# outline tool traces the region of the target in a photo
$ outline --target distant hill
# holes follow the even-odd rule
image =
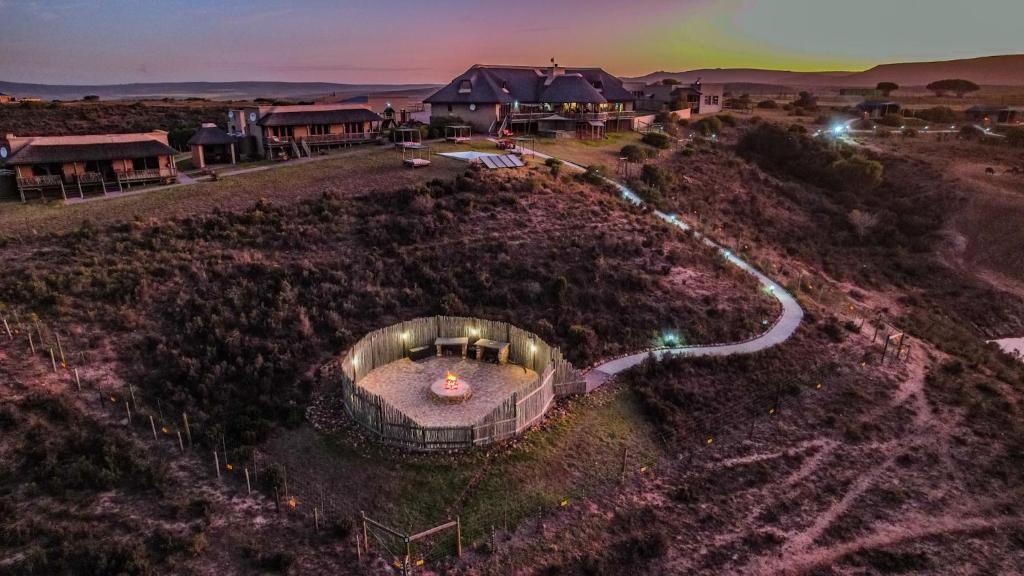
[[[882,81],[892,81],[904,86],[923,86],[933,81],[950,78],[963,78],[984,86],[1024,86],[1024,55],[1003,55],[945,61],[883,64],[864,71],[795,72],[791,71],[754,69],[704,69],[681,72],[657,72],[629,80],[641,81],[649,83],[671,78],[688,83],[700,78],[704,83],[748,83],[796,86],[836,86],[840,87],[873,86]]]
[[[250,100],[256,98],[308,99],[363,93],[402,92],[416,90],[428,90],[437,86],[426,84],[390,85],[382,84],[347,84],[308,82],[267,82],[251,81],[229,82],[198,82],[144,83],[109,85],[54,85],[17,83],[0,81],[0,91],[17,97],[37,97],[47,100],[77,100],[86,95],[96,95],[105,100],[158,98],[169,97],[181,98],[198,97],[220,100]]]

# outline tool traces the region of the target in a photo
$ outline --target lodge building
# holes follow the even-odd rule
[[[634,98],[619,79],[599,68],[563,68],[553,63],[547,67],[475,65],[423,101],[431,106],[431,118],[459,118],[479,133],[500,134],[510,131],[514,133],[535,133],[551,136],[574,136],[582,138],[601,138],[608,131],[634,129]]]
[[[243,148],[251,148],[254,154],[268,158],[310,156],[322,149],[380,141],[382,117],[365,106],[350,104],[315,104],[308,105],[254,106],[228,111],[227,133],[244,138]]]
[[[174,161],[175,150],[168,145],[167,132],[155,131],[147,133],[103,135],[19,137],[9,133],[0,144],[0,163],[5,168],[13,171],[19,196],[23,202],[30,196],[67,198],[71,195],[82,197],[91,192],[118,192],[141,186],[176,182],[177,173]]]

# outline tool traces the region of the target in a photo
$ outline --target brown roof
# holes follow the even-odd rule
[[[14,165],[131,159],[165,155],[175,155],[176,151],[152,134],[119,134],[114,135],[65,136],[53,137],[35,137],[14,152],[7,160],[7,164]]]
[[[239,139],[230,135],[216,125],[210,124],[204,124],[200,129],[195,132],[188,142],[189,145],[200,145],[205,146],[230,144],[235,142]]]
[[[379,115],[366,108],[340,104],[275,106],[270,108],[263,114],[258,123],[263,126],[285,126],[321,124],[337,124],[349,122],[381,121],[382,119]]]

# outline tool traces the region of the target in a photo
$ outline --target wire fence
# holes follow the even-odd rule
[[[285,518],[296,519],[313,531],[335,530],[339,535],[348,532],[352,550],[362,556],[368,552],[353,529],[359,520],[346,496],[346,488],[307,478],[271,455],[249,446],[231,446],[221,426],[177,410],[176,405],[131,385],[111,385],[109,379],[89,376],[98,372],[100,352],[87,336],[73,334],[56,323],[46,323],[38,315],[0,305],[0,341],[8,358],[29,362],[38,370],[48,372],[65,384],[56,392],[79,401],[87,409],[101,415],[109,425],[126,427],[141,441],[149,442],[163,458],[187,458],[206,477],[220,481],[225,490],[251,497],[280,513]],[[792,378],[764,378],[772,383],[707,415],[695,418],[690,434],[671,440],[680,457],[692,459],[700,450],[715,447],[725,441],[741,441],[766,432],[782,418],[805,424],[806,412],[800,408],[809,393],[827,392],[830,383],[844,377],[844,367],[833,364],[816,366]],[[598,495],[599,487],[590,491],[579,489],[553,503],[508,493],[493,514],[471,529],[475,535],[490,533],[489,546],[492,552],[498,545],[495,524],[507,531],[521,520],[542,516],[570,504],[575,499]],[[852,329],[872,338],[864,356],[877,355],[880,362],[906,361],[911,349],[905,334],[875,314],[868,319],[861,309],[849,309],[847,315],[859,317]],[[391,543],[386,545],[379,534],[373,536],[380,546],[372,550],[390,562],[401,560],[405,569],[452,560],[456,547],[450,534],[440,532],[417,543],[408,555]],[[619,477],[622,481],[655,471],[656,461],[627,451],[606,460],[622,462],[602,473],[607,478]],[[488,473],[490,459],[458,495],[446,515],[456,517],[482,477]]]

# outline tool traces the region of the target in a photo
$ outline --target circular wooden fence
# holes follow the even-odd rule
[[[534,334],[504,322],[462,317],[435,316],[414,319],[376,330],[360,339],[342,358],[338,364],[343,403],[348,414],[372,437],[385,444],[416,450],[455,450],[493,443],[518,434],[539,421],[559,397],[586,392],[586,385],[582,374],[563,358],[559,349],[548,344]],[[450,427],[434,427],[420,425],[381,397],[361,387],[359,383],[370,371],[406,357],[409,350],[424,346],[433,347],[436,338],[468,337],[470,342],[480,338],[510,343],[508,362],[534,370],[539,376],[537,380],[520,387],[487,415],[471,425]]]

